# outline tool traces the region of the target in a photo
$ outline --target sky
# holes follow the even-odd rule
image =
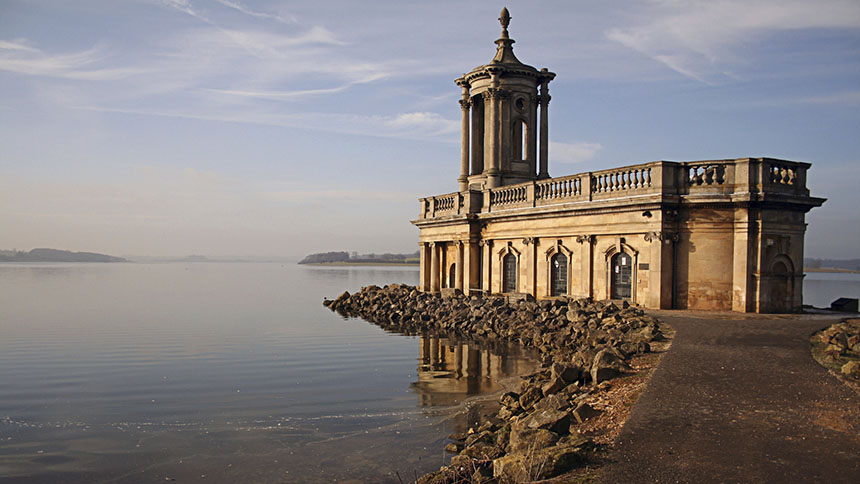
[[[0,0],[0,249],[47,247],[123,255],[299,256],[321,251],[410,252],[417,250],[418,197],[455,192],[459,173],[460,90],[452,80],[494,57],[500,7],[509,7],[514,51],[522,62],[557,73],[551,85],[549,174],[559,176],[658,160],[676,161],[767,156],[813,163],[807,181],[812,194],[829,200],[807,215],[806,257],[860,258],[860,21],[860,2],[855,0],[559,1],[495,1],[53,0]]]

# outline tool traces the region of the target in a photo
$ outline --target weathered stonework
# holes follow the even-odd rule
[[[419,219],[412,221],[420,229],[421,291],[435,292],[452,287],[470,293],[528,293],[540,299],[559,295],[627,300],[648,308],[677,308],[758,312],[798,311],[802,304],[802,263],[806,213],[826,200],[809,196],[805,176],[811,164],[768,158],[746,158],[683,162],[661,161],[554,178],[548,175],[548,85],[556,74],[522,64],[514,55],[507,29],[510,16],[501,16],[503,29],[494,59],[455,80],[462,90],[462,150],[458,192],[420,199]]]

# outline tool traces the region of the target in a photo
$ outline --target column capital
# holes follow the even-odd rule
[[[472,103],[471,99],[465,98],[458,101],[463,111],[469,111],[472,105]]]
[[[537,102],[542,106],[547,106],[551,100],[551,96],[548,94],[544,93],[537,96]]]
[[[644,237],[644,241],[651,242],[657,240],[668,243],[669,242],[676,242],[680,240],[680,235],[675,232],[664,231],[660,232],[653,231],[645,234]]]
[[[577,236],[576,237],[576,242],[580,244],[587,242],[590,244],[594,243],[596,237],[593,235],[579,235]]]

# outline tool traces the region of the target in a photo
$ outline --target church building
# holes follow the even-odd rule
[[[455,81],[462,91],[462,147],[457,192],[421,198],[419,216],[413,222],[420,230],[420,290],[430,292],[458,289],[468,294],[530,294],[539,299],[562,296],[625,300],[646,308],[724,310],[747,312],[787,312],[801,309],[802,296],[805,214],[826,200],[810,196],[806,185],[807,163],[768,158],[746,158],[680,162],[660,161],[552,178],[548,170],[548,130],[549,84],[556,74],[521,63],[514,54],[508,28],[511,16],[505,8],[500,18],[502,29],[494,58],[488,64],[476,67]]]

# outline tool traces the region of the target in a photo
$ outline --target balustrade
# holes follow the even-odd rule
[[[490,193],[490,205],[504,205],[520,203],[527,201],[527,187],[524,185],[514,186],[492,189]]]
[[[807,164],[766,158],[685,162],[656,162],[602,171],[534,181],[484,190],[482,194],[476,191],[443,195],[422,199],[422,219],[468,213],[486,213],[498,208],[509,210],[531,207],[543,207],[555,205],[622,198],[626,195],[705,195],[709,197],[753,190],[809,195],[805,185]],[[468,199],[468,210],[464,205]]]
[[[726,180],[726,163],[714,163],[692,164],[684,164],[687,171],[687,177],[686,181],[688,185],[695,186],[723,185]]]
[[[608,172],[600,172],[592,175],[591,191],[595,193],[603,193],[635,189],[650,188],[652,184],[651,173],[651,167],[634,167]]]
[[[797,177],[797,165],[791,165],[787,164],[770,162],[766,168],[771,183],[779,185],[794,185]]]
[[[580,175],[571,177],[558,178],[541,181],[536,183],[535,197],[539,200],[549,200],[553,199],[573,197],[581,195],[582,189],[582,183]]]

